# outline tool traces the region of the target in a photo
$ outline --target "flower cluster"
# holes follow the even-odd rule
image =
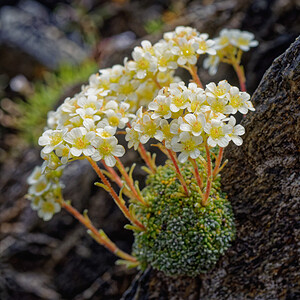
[[[174,118],[174,113],[180,113],[189,102],[191,107],[198,104],[190,103],[198,100],[188,100],[194,97],[191,93],[192,88],[202,100],[203,93],[193,85],[187,90],[183,88],[182,96],[186,100],[174,98],[170,104],[170,111],[167,103],[172,97],[164,103],[164,99],[167,88],[162,92],[161,87],[170,87],[171,94],[182,89],[182,83],[179,78],[174,76],[174,71],[178,66],[189,68],[196,63],[199,55],[206,53],[215,56],[214,41],[208,39],[208,35],[201,33],[190,27],[179,26],[172,32],[165,33],[163,39],[153,45],[148,41],[143,41],[140,47],[135,47],[132,53],[132,60],[124,59],[124,65],[116,65],[111,68],[100,70],[99,74],[92,75],[89,80],[89,85],[83,86],[80,93],[71,98],[67,98],[61,106],[54,112],[49,112],[48,123],[48,128],[39,139],[39,145],[43,146],[42,156],[46,162],[44,165],[52,169],[83,156],[90,157],[95,161],[104,160],[107,165],[111,167],[115,165],[115,157],[122,157],[125,151],[115,136],[117,129],[122,129],[132,119],[136,117],[133,113],[140,107],[151,103],[149,108],[153,107],[155,114],[150,120],[155,120],[149,123],[146,116],[144,123],[134,128],[141,134],[130,132],[127,136],[130,146],[138,147],[137,137],[141,136],[141,143],[146,142],[157,133],[158,140],[162,140],[162,132],[168,133],[169,125],[156,117],[163,117],[163,119]],[[159,127],[163,130],[152,134],[153,126]],[[245,94],[242,106],[246,109],[247,98]],[[182,118],[172,124],[174,128],[181,122]],[[173,133],[172,131],[166,140],[167,146]],[[182,105],[176,102],[184,101]],[[201,141],[199,136],[196,141]],[[150,128],[145,129],[149,124]]]
[[[201,33],[190,27],[179,26],[174,31],[165,33],[162,39],[153,45],[148,41],[144,41],[132,51],[132,60],[125,59],[123,65],[116,65],[91,76],[87,85],[82,86],[80,93],[66,99],[55,112],[49,112],[47,128],[39,139],[39,145],[43,147],[41,154],[44,162],[41,168],[36,168],[29,178],[29,198],[32,202],[32,206],[44,220],[48,220],[63,207],[84,225],[94,239],[132,266],[149,264],[170,274],[185,274],[194,276],[209,269],[227,248],[234,235],[234,224],[230,205],[220,188],[218,175],[226,163],[221,164],[224,147],[231,141],[240,147],[243,141],[241,137],[245,132],[244,127],[236,123],[235,113],[245,114],[255,110],[246,89],[244,72],[240,64],[241,54],[257,44],[252,34],[235,30],[223,30],[218,38],[211,40],[206,33]],[[125,227],[134,231],[136,239],[133,256],[121,251],[104,233],[93,226],[86,212],[82,215],[68,202],[63,200],[61,193],[62,186],[59,182],[64,165],[78,159],[87,159],[101,180],[97,185],[107,190],[124,215],[131,222]],[[204,63],[214,74],[220,61],[232,64],[240,80],[240,89],[223,80],[216,84],[212,82],[203,86],[197,72],[197,63],[199,55],[209,54]],[[135,164],[128,171],[119,158],[125,154],[125,148],[119,143],[117,136],[124,132],[128,147],[139,151],[148,168],[143,169],[149,172],[147,185],[141,192],[138,182],[133,180],[132,174]],[[155,166],[155,158],[142,146],[154,138],[158,146],[169,158],[163,167]],[[179,67],[187,69],[193,80],[187,85],[174,73]],[[111,185],[109,179],[118,185],[119,193]],[[193,244],[186,237],[188,233],[193,233]],[[105,171],[98,166],[97,161],[101,161]],[[161,241],[156,241],[156,234]],[[160,249],[173,249],[164,251]]]
[[[209,146],[214,147],[217,145],[220,147],[226,147],[231,140],[237,145],[242,145],[242,140],[240,135],[243,135],[245,131],[242,125],[236,125],[236,119],[230,114],[234,114],[238,111],[245,114],[250,110],[254,110],[249,94],[245,92],[240,92],[237,87],[232,87],[225,79],[217,84],[209,83],[205,89],[200,88],[194,83],[190,83],[187,87],[184,82],[173,83],[168,87],[162,88],[152,102],[150,102],[146,111],[141,108],[137,112],[136,117],[133,121],[130,128],[126,128],[127,133],[125,138],[129,142],[128,146],[137,149],[139,143],[146,143],[150,138],[154,138],[164,144],[167,149],[171,149],[175,152],[180,152],[179,161],[183,163],[189,158],[195,159],[200,156],[200,148],[203,147],[206,140]]]
[[[245,52],[250,50],[251,47],[255,47],[258,45],[258,41],[254,40],[254,36],[252,33],[245,31],[241,31],[237,29],[222,29],[219,36],[213,40],[215,41],[214,48],[216,51],[215,55],[210,53],[209,57],[204,60],[203,64],[204,68],[209,69],[209,75],[215,75],[217,71],[218,66],[220,62],[224,62],[232,64],[236,61],[239,65],[241,57],[243,51]]]
[[[61,190],[64,186],[58,181],[62,173],[62,169],[58,169],[55,171],[49,172],[46,174],[42,174],[42,168],[37,166],[29,177],[27,181],[30,186],[27,197],[31,202],[31,206],[33,210],[37,210],[39,217],[46,221],[50,220],[54,214],[60,211],[61,207],[59,201],[58,201],[61,197]]]

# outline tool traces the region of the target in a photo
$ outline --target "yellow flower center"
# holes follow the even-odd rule
[[[212,110],[215,112],[222,113],[224,111],[225,105],[225,104],[219,101],[214,101],[211,106]]]
[[[187,44],[184,44],[186,45],[181,46],[181,55],[186,56],[187,56],[187,57],[192,55],[194,54],[194,50],[191,45]]]
[[[217,87],[215,91],[215,95],[218,96],[222,96],[227,92],[226,89],[221,87]]]
[[[101,134],[101,136],[106,138],[111,137],[111,134],[109,132],[105,131],[104,130]]]
[[[147,70],[149,67],[150,63],[147,59],[143,58],[142,59],[138,61],[138,68],[142,70]]]
[[[43,181],[42,181],[35,185],[36,192],[42,192],[47,187],[47,183]]]
[[[180,107],[184,105],[187,101],[187,99],[182,96],[178,97],[173,98],[173,102],[172,100],[173,104],[177,107]]]
[[[206,51],[208,47],[207,46],[206,42],[205,41],[201,41],[199,44],[199,49],[202,49],[200,50]]]
[[[62,138],[61,133],[57,133],[59,132],[55,133],[53,136],[51,136],[50,140],[51,138],[51,146],[55,146],[61,142],[62,140]]]
[[[95,111],[96,107],[95,103],[87,103],[89,104],[85,104],[83,108],[85,109],[90,108],[94,109]]]
[[[55,207],[53,203],[49,202],[43,202],[42,207],[42,211],[45,213],[54,213],[55,211]]]
[[[118,126],[120,122],[119,118],[116,116],[110,116],[108,119],[109,124],[112,126]]]
[[[84,137],[80,138],[78,138],[76,139],[74,144],[77,149],[83,149],[87,146],[88,142],[86,141]]]
[[[69,150],[66,146],[65,148],[63,148],[62,152],[62,156],[68,156],[69,152]]]
[[[220,137],[224,136],[223,132],[222,127],[213,127],[210,132],[210,136],[214,139],[220,138]]]
[[[98,149],[101,155],[102,154],[104,156],[106,156],[110,154],[111,154],[111,153],[113,150],[113,146],[107,141],[103,141],[103,142],[98,148]]]
[[[129,82],[128,84],[120,85],[119,88],[120,88],[119,93],[121,94],[125,94],[125,95],[129,94],[133,92],[133,88],[131,84]]]
[[[192,126],[192,131],[197,132],[198,132],[202,131],[202,127],[203,128],[201,123],[197,120]]]
[[[242,102],[242,100],[240,96],[238,95],[234,95],[236,96],[232,96],[230,99],[230,104],[233,106],[231,107],[237,108],[241,106]]]
[[[219,43],[221,45],[225,45],[229,42],[229,38],[225,36],[224,36],[220,38]]]
[[[183,143],[183,149],[188,152],[189,152],[195,149],[196,147],[196,145],[194,141],[192,140],[188,140],[184,142]]]
[[[149,122],[145,124],[144,123],[143,130],[144,134],[148,135],[152,137],[156,134],[157,128],[156,124],[153,122]]]

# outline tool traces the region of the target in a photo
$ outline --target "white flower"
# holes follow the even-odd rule
[[[175,134],[171,132],[171,125],[174,132],[175,131],[177,135],[178,131],[179,131],[178,120],[172,120],[171,123],[168,123],[168,121],[164,119],[163,118],[160,122],[160,128],[159,133],[162,135],[158,137],[160,138],[156,138],[160,141],[164,141],[165,146],[167,149],[171,149],[172,145],[173,138],[175,137]],[[175,127],[177,126],[177,132],[175,128]]]
[[[198,136],[203,132],[205,124],[206,123],[204,115],[200,113],[196,116],[193,114],[186,114],[183,119],[184,119],[185,122],[180,125],[180,128],[182,131],[191,132],[193,136]]]
[[[41,179],[42,175],[42,171],[40,166],[36,166],[29,177],[28,176],[27,183],[30,185],[32,185],[36,183]]]
[[[69,145],[65,144],[61,144],[55,151],[56,155],[59,156],[62,163],[62,164],[66,164],[72,156]]]
[[[220,50],[218,49],[222,49],[226,47],[231,44],[230,43],[232,38],[232,30],[226,29],[222,29],[218,37],[214,39],[215,43],[215,49]]]
[[[239,136],[245,134],[245,128],[241,125],[239,124],[235,126],[236,122],[236,120],[232,115],[229,120],[228,124],[231,128],[231,132],[229,135],[229,136],[234,143],[238,146],[242,145],[243,141],[241,137]]]
[[[230,125],[225,125],[222,121],[214,119],[213,120],[212,118],[211,123],[206,123],[206,125],[204,129],[205,131],[209,136],[207,141],[208,143],[211,147],[216,147],[214,146],[218,145],[221,147],[226,147],[228,144],[230,140],[228,134],[231,133],[231,129]]]
[[[102,139],[106,139],[111,137],[115,135],[116,131],[116,127],[108,126],[104,126],[104,128],[97,128],[96,131],[96,135],[102,138]]]
[[[255,110],[252,104],[249,100],[250,99],[250,95],[248,93],[244,92],[240,92],[238,88],[236,87],[231,87],[228,95],[229,105],[230,106],[232,111],[231,113],[235,114],[238,111],[242,113],[243,114],[247,114],[249,109],[253,111]]]
[[[111,137],[106,139],[103,139],[99,137],[96,137],[93,141],[93,145],[95,146],[96,150],[92,156],[91,157],[94,161],[98,161],[102,159],[104,159],[105,163],[110,167],[114,166],[116,162],[116,160],[114,156],[118,157],[122,157],[125,153],[125,148],[121,145],[117,145],[118,141],[115,137]]]
[[[173,54],[178,56],[178,57],[177,61],[178,65],[183,66],[187,64],[194,65],[196,64],[197,60],[197,50],[199,46],[197,44],[193,39],[188,41],[184,38],[179,38],[177,45],[173,47],[172,48],[171,50]]]
[[[176,62],[176,56],[172,53],[171,48],[172,48],[172,44],[167,42],[163,40],[161,40],[153,46],[154,48],[155,56],[157,57],[158,61],[158,70],[161,72],[165,72],[169,69],[177,69],[178,66]]]
[[[250,33],[251,32],[237,30],[233,30],[232,33],[230,41],[232,45],[233,45],[239,48],[244,51],[249,51],[250,47],[255,47],[258,45],[258,41],[254,40],[254,34]]]
[[[203,67],[206,69],[208,69],[209,75],[213,76],[214,75],[217,73],[218,66],[220,62],[220,60],[218,56],[216,55],[209,55],[208,57],[204,59],[203,63]]]
[[[47,199],[47,201],[41,201],[41,202],[38,209],[38,216],[44,220],[45,221],[49,221],[53,216],[53,215],[61,210],[61,206],[56,202],[53,200]]]
[[[218,82],[218,86],[213,82],[210,83],[206,85],[206,87],[205,92],[208,97],[217,98],[225,98],[227,95],[231,86],[230,85],[226,80],[225,80]]]
[[[150,117],[146,112],[133,126],[134,130],[140,133],[140,141],[143,145],[144,144],[148,142],[150,138],[159,138],[160,134],[158,131],[159,127],[160,119],[158,118],[154,120],[150,118]]]
[[[126,131],[125,139],[128,143],[128,148],[134,147],[134,150],[138,150],[137,149],[140,143],[140,133],[133,129],[134,128],[128,128],[127,126]]]
[[[210,107],[211,111],[218,114],[218,113],[223,114],[228,114],[233,113],[231,106],[227,105],[228,101],[229,100],[225,97],[226,98],[207,97],[207,101]]]
[[[206,99],[206,95],[203,89],[198,87],[196,83],[189,83],[188,87],[188,91],[189,89],[191,93],[190,94],[189,102],[187,106],[188,111],[191,112],[196,113],[200,113],[202,110],[202,106]]]
[[[51,185],[50,181],[44,176],[40,176],[42,177],[35,183],[30,186],[28,192],[29,190],[29,194],[37,196],[41,196],[43,194],[47,191],[48,191]]]
[[[189,105],[189,100],[192,96],[192,95],[191,91],[187,89],[183,81],[178,83],[172,83],[169,88],[170,98],[171,99],[170,110],[175,113],[180,111],[182,109],[186,109]]]
[[[83,127],[78,127],[80,128],[75,128],[68,132],[64,138],[64,140],[72,145],[70,151],[73,156],[77,157],[83,154],[86,156],[91,156],[95,151],[94,147],[91,144],[91,143],[95,137],[95,132],[87,132],[87,130]]]
[[[107,118],[107,120],[110,126],[117,128],[117,127],[121,129],[125,127],[125,125],[128,121],[128,119],[127,117],[123,117],[121,113],[118,113],[111,109],[109,109],[105,111],[105,114]]]
[[[208,39],[208,34],[201,34],[200,36],[195,39],[198,46],[197,53],[200,54],[204,54],[206,53],[212,55],[216,55],[216,51],[214,48],[215,41]]]
[[[132,53],[133,61],[129,61],[127,64],[128,69],[136,72],[136,77],[139,79],[144,79],[147,75],[155,73],[157,69],[157,58],[152,55],[151,54],[151,53],[144,49],[140,47],[135,47],[133,52]]]
[[[148,104],[148,107],[149,109],[154,111],[154,112],[151,116],[152,119],[155,119],[161,117],[167,119],[171,118],[172,114],[170,110],[170,106],[171,102],[170,98],[163,95],[158,95],[153,101]]]
[[[182,132],[179,137],[179,142],[173,142],[172,145],[172,150],[176,152],[181,152],[178,157],[178,160],[182,163],[183,163],[190,157],[195,160],[200,154],[199,146],[203,141],[202,137],[200,136],[192,136],[187,132]]]
[[[38,142],[40,146],[46,146],[43,148],[43,152],[46,153],[46,154],[51,152],[59,146],[63,141],[64,135],[66,134],[67,130],[53,130],[49,129],[51,130],[46,130],[43,134],[39,139]]]

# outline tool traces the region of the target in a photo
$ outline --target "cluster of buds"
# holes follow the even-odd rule
[[[241,91],[224,80],[217,83],[209,83],[204,88],[198,75],[196,64],[200,55],[208,54],[209,58],[230,63],[234,66],[239,78],[242,79],[243,69],[239,64],[242,51],[246,51],[257,43],[251,34],[234,30],[221,31],[221,37],[214,40],[209,39],[207,33],[201,33],[190,27],[179,26],[172,32],[165,33],[163,39],[153,45],[148,41],[143,41],[140,46],[134,48],[131,60],[125,59],[123,65],[116,65],[91,76],[87,85],[81,87],[81,92],[65,100],[55,112],[50,112],[48,116],[47,128],[39,139],[39,145],[43,147],[41,155],[45,162],[41,169],[36,169],[28,181],[30,185],[29,194],[34,209],[38,209],[39,215],[48,221],[55,212],[59,211],[61,206],[65,208],[90,230],[97,241],[127,260],[136,263],[136,259],[124,253],[115,246],[101,230],[100,234],[93,226],[87,216],[83,216],[62,199],[57,173],[54,177],[52,172],[61,172],[62,166],[79,159],[87,159],[102,181],[99,185],[108,191],[125,216],[131,223],[131,229],[140,231],[147,230],[143,222],[123,199],[123,195],[146,207],[148,204],[138,186],[132,179],[133,166],[128,174],[120,159],[125,153],[125,148],[119,144],[118,136],[125,127],[128,147],[138,150],[148,167],[150,173],[155,173],[156,169],[154,158],[145,149],[143,145],[153,138],[159,141],[157,145],[171,160],[186,194],[189,195],[189,190],[177,162],[184,163],[188,160],[194,167],[194,173],[199,186],[199,192],[203,196],[202,206],[207,205],[213,178],[219,173],[223,150],[232,140],[238,146],[242,144],[241,136],[245,131],[241,125],[236,125],[236,119],[232,116],[238,112],[245,114],[254,108],[250,101],[250,95],[245,92],[245,84],[241,80]],[[199,174],[196,159],[202,158],[204,148],[206,152],[206,183],[202,182],[203,177]],[[192,82],[186,85],[174,72],[179,67],[187,69],[192,77]],[[216,158],[214,170],[212,168],[210,148],[219,147],[219,154]],[[119,196],[114,190],[105,174],[121,188]],[[216,69],[216,65],[206,61],[205,65]],[[97,164],[99,160],[106,170],[101,170]]]

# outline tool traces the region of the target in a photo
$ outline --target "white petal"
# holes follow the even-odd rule
[[[116,145],[115,149],[112,151],[112,153],[114,156],[121,157],[125,154],[125,150],[123,146],[121,145]]]
[[[104,158],[105,163],[110,167],[114,167],[116,163],[116,159],[111,155],[107,156]]]
[[[234,143],[238,146],[242,145],[243,141],[241,137],[237,136],[232,136],[231,138]]]
[[[186,152],[183,152],[179,154],[178,158],[179,162],[184,163],[186,160],[187,162],[187,160],[189,156]]]
[[[70,151],[72,155],[77,157],[81,155],[82,154],[82,150],[80,150],[76,148],[73,148],[73,146],[70,150]]]

